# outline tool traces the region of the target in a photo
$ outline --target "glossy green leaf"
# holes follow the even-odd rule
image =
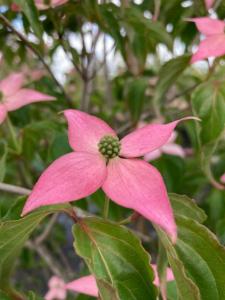
[[[140,116],[142,112],[143,106],[146,99],[145,93],[148,85],[148,80],[145,78],[141,77],[139,78],[128,80],[128,81],[125,87],[125,98],[127,101],[128,105],[131,115],[131,117],[135,125],[139,120]]]
[[[225,250],[218,242],[216,238],[207,228],[193,221],[180,218],[182,219],[178,220],[179,236],[179,240],[176,248],[177,252],[189,274],[200,290],[201,298],[206,300],[215,299],[225,299],[225,279],[224,275],[225,269]]]
[[[224,81],[213,81],[201,84],[194,92],[192,98],[192,108],[195,115],[199,117],[203,121],[199,124],[196,124],[197,128],[197,134],[200,148],[201,164],[203,170],[209,179],[214,185],[218,185],[214,179],[214,177],[211,172],[210,164],[211,162],[211,158],[216,148],[219,141],[223,136],[225,131],[225,92]]]
[[[14,2],[18,4],[22,9],[22,10],[27,18],[34,32],[40,40],[41,38],[42,40],[43,29],[41,24],[38,18],[39,16],[39,15],[33,0],[15,0]]]
[[[44,218],[50,214],[63,210],[64,210],[68,207],[64,205],[57,205],[55,206],[42,208],[20,219],[11,221],[0,221],[0,276],[1,280],[0,283],[0,287],[3,291],[7,291],[10,289],[10,285],[9,278],[15,262],[22,248],[29,237],[34,230]]]
[[[174,213],[176,217],[186,217],[195,220],[200,223],[203,223],[206,219],[207,217],[204,211],[198,207],[194,200],[184,195],[180,195],[172,193],[170,193],[169,196]]]
[[[134,7],[128,7],[124,12],[124,18],[126,22],[130,24],[133,28],[134,32],[136,31],[140,33],[141,33],[145,32],[147,34],[144,39],[150,39],[154,44],[161,43],[166,44],[170,50],[171,49],[172,49],[173,42],[170,36],[160,22],[154,21],[144,18],[142,13],[137,9]]]
[[[174,83],[185,69],[189,66],[190,59],[190,55],[183,55],[170,60],[164,64],[161,68],[159,72],[158,79],[156,86],[155,94],[153,99],[154,105],[160,107],[161,103],[162,100],[166,93],[169,89]]]
[[[176,283],[175,281],[172,281],[168,283],[167,286],[167,296],[168,300],[178,300],[177,292]]]
[[[126,228],[105,220],[98,218],[87,218],[82,220],[82,223],[75,225],[73,229],[73,232],[75,240],[74,246],[77,252],[86,262],[92,274],[96,277],[100,293],[101,299],[105,300],[110,299],[120,300],[135,299],[139,300],[141,299],[145,300],[156,299],[156,292],[152,283],[153,277],[153,273],[150,267],[150,258],[141,245],[139,240]]]
[[[164,245],[167,251],[168,260],[173,271],[174,276],[176,281],[177,289],[178,299],[183,300],[191,299],[196,300],[201,300],[199,290],[197,286],[195,284],[188,276],[185,269],[182,261],[178,256],[171,243],[169,239],[162,234],[160,237],[164,241]]]
[[[180,197],[180,202],[184,204],[177,206],[177,202],[179,201],[179,195],[171,197],[172,201],[178,229],[178,239],[176,245],[173,245],[165,233],[158,229],[159,234],[161,241],[166,249],[169,262],[173,270],[177,285],[179,299],[183,300],[190,299],[209,300],[213,299],[217,300],[221,299],[225,299],[225,278],[223,275],[225,271],[225,250],[219,243],[215,235],[204,226],[198,223],[204,221],[205,217],[204,213],[201,213],[201,210],[186,197]],[[193,214],[194,204],[196,207],[197,215]],[[174,204],[176,201],[176,207]]]
[[[199,117],[203,121],[197,126],[199,127],[198,131],[201,144],[205,145],[220,138],[225,129],[225,82],[207,82],[200,85],[195,91],[192,96],[192,106],[194,114]]]

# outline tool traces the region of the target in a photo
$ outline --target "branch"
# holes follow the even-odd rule
[[[54,226],[57,221],[58,215],[60,214],[56,213],[58,214],[53,214],[49,222],[46,226],[45,230],[36,238],[35,239],[35,243],[36,245],[40,245],[47,238],[51,232]]]
[[[40,257],[44,260],[46,264],[52,272],[54,275],[59,276],[59,277],[64,279],[65,277],[63,273],[61,271],[61,266],[59,266],[58,262],[53,259],[53,258],[46,247],[42,245],[38,245],[34,242],[30,240],[29,239],[26,243],[26,246],[27,248],[37,252]]]
[[[154,0],[154,6],[155,6],[154,10],[154,14],[152,18],[154,21],[157,21],[160,13],[161,0]]]
[[[26,37],[14,28],[9,21],[4,15],[0,13],[0,19],[2,22],[8,28],[19,37],[19,38],[39,59],[54,81],[55,83],[59,88],[66,99],[69,105],[72,106],[72,101],[65,91],[63,86],[61,84],[57,79],[48,65],[40,53],[26,38]]]
[[[128,131],[128,130],[132,128],[132,122],[127,121],[125,124],[126,125],[123,125],[117,129],[117,134],[122,135]],[[147,113],[143,113],[140,119],[142,121],[144,121],[150,117],[153,117],[154,116],[152,112],[145,112]]]
[[[23,195],[29,195],[31,192],[31,190],[25,188],[12,185],[4,183],[0,183],[0,190],[7,192]]]
[[[187,88],[183,91],[174,95],[170,98],[167,99],[167,103],[168,101],[169,103],[178,98],[185,95],[186,94],[187,94],[196,88],[199,84],[200,83],[195,83],[195,84]]]
[[[49,235],[58,217],[58,214],[54,214],[48,224],[44,232],[33,241],[27,241],[26,246],[30,249],[34,250],[44,259],[46,263],[54,274],[63,278],[63,277],[60,270],[56,264],[55,266],[55,261],[53,264],[53,259],[48,252],[47,248],[40,244],[49,236]],[[11,185],[2,183],[0,183],[0,190],[25,195],[29,195],[31,191],[31,190],[24,188]],[[86,211],[81,209],[78,207],[74,207],[74,214],[76,210],[76,219],[90,216],[94,216],[94,215]],[[145,242],[149,242],[150,238],[147,236],[135,230],[131,230],[136,234]]]
[[[60,45],[61,45],[65,53],[70,60],[76,70],[82,79],[83,77],[82,71],[79,66],[79,65],[76,64],[73,58],[72,52],[73,50],[67,38],[65,40],[64,35],[65,35],[63,31],[62,33],[58,31],[57,31],[59,42],[60,40]]]

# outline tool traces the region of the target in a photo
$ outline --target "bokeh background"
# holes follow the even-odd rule
[[[15,143],[7,123],[2,124],[0,130],[0,181],[14,185],[31,189],[43,170],[55,159],[71,150],[67,138],[67,125],[61,112],[67,108],[76,108],[93,114],[105,120],[116,129],[120,137],[143,124],[153,122],[168,122],[189,115],[195,115],[202,118],[202,124],[197,127],[194,121],[179,125],[175,142],[183,148],[184,156],[164,154],[150,162],[160,170],[164,178],[169,192],[184,194],[195,199],[208,215],[206,225],[217,235],[221,242],[225,244],[225,191],[216,188],[221,176],[225,171],[225,159],[224,120],[218,112],[225,112],[225,62],[222,57],[217,63],[212,59],[191,65],[190,58],[202,38],[193,23],[186,19],[209,15],[213,17],[225,18],[225,1],[217,1],[213,9],[207,10],[203,0],[190,1],[172,0],[97,1],[93,0],[71,1],[57,7],[40,10],[32,0],[26,1],[19,1],[0,1],[0,13],[12,24],[14,31],[0,17],[0,80],[13,72],[23,72],[28,77],[26,86],[56,97],[57,101],[34,104],[22,108],[9,114],[19,151],[15,149]],[[31,290],[41,296],[45,295],[49,278],[55,274],[67,281],[88,273],[84,263],[74,252],[71,230],[72,222],[65,214],[56,214],[45,219],[34,233],[23,249],[17,261],[13,279],[14,284],[23,292]],[[2,219],[18,219],[24,202],[26,198],[0,190],[0,215]],[[138,218],[131,227],[141,239],[155,262],[158,245],[156,235],[150,224],[142,218]],[[101,216],[104,200],[103,193],[99,191],[93,195],[75,203],[81,210]],[[129,215],[130,211],[110,202],[110,219],[119,221]],[[89,299],[86,295],[75,299]],[[74,299],[74,295],[68,295],[68,299]],[[212,97],[211,89],[216,89]],[[23,41],[18,34],[23,34]]]

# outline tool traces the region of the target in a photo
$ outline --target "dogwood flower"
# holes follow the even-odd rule
[[[225,184],[225,173],[221,176],[220,181]]]
[[[205,0],[205,5],[208,10],[212,7],[215,1],[216,0]]]
[[[168,197],[165,185],[161,176],[157,169],[139,158],[144,155],[159,148],[168,141],[175,127],[181,120],[190,119],[190,117],[179,120],[166,124],[151,124],[136,130],[126,136],[120,141],[116,135],[115,131],[108,126],[104,121],[96,117],[80,111],[71,109],[64,112],[68,122],[69,128],[68,133],[70,145],[74,151],[61,157],[54,162],[45,170],[34,187],[23,209],[22,216],[41,206],[74,201],[89,196],[101,187],[107,196],[116,203],[122,206],[133,209],[146,218],[162,227],[171,237],[175,243],[177,233],[176,226],[171,206]]]
[[[54,8],[63,4],[69,1],[67,0],[49,0],[49,4],[44,0],[36,0],[34,1],[37,7],[37,8],[41,10],[46,9],[50,7]]]
[[[210,57],[216,57],[223,56],[225,53],[225,31],[224,33],[225,26],[225,22],[220,20],[213,19],[208,17],[203,17],[199,18],[194,18],[189,20],[195,22],[196,25],[199,32],[203,34],[206,38],[200,42],[200,44],[196,53],[192,56],[191,63],[195,63],[197,61]]]
[[[77,293],[85,294],[89,296],[98,297],[98,289],[96,280],[94,276],[92,275],[87,275],[89,276],[84,276],[80,278],[70,282],[65,285],[66,289]]]
[[[91,275],[88,275],[75,280],[65,285],[66,289],[69,290],[80,293],[95,297],[98,297],[98,289],[95,277]],[[156,265],[151,265],[153,269],[155,278],[153,283],[157,286],[159,286],[159,279]],[[173,281],[174,280],[174,276],[172,270],[169,268],[167,268],[167,275],[166,273],[167,278],[167,282]]]
[[[84,294],[89,296],[98,297],[98,289],[96,280],[94,276],[92,275],[88,275],[74,280],[68,283],[64,283],[64,281],[56,276],[53,276],[49,281],[49,290],[45,296],[44,300],[65,300],[67,295],[67,291],[72,291],[78,293]],[[155,286],[159,286],[159,279],[156,265],[150,265],[153,269],[155,277],[154,282]],[[172,270],[169,268],[167,268],[167,282],[169,282],[174,280],[174,276]]]
[[[58,300],[62,300],[66,299],[67,292],[66,290],[66,286],[63,280],[60,278],[56,276],[52,276],[48,283],[49,289],[49,290],[45,296],[44,300],[52,300],[56,299]]]
[[[43,0],[34,0],[34,4],[35,3],[37,8],[40,10],[48,9],[50,7],[54,8],[61,5],[69,1],[67,0],[51,0],[47,1]],[[12,3],[11,6],[11,10],[15,12],[20,12],[21,10],[21,9],[20,5],[16,4],[17,3]]]
[[[55,100],[55,98],[51,96],[44,94],[32,89],[22,88],[24,84],[25,79],[25,75],[22,73],[13,73],[1,81],[0,82],[0,125],[4,121],[7,116],[8,112],[16,110],[22,107],[31,103],[43,101],[48,101]]]
[[[178,144],[175,143],[175,141],[177,137],[177,133],[174,131],[169,139],[167,143],[160,148],[150,152],[144,155],[144,160],[149,161],[154,160],[160,157],[163,153],[171,155],[180,156],[178,157],[184,158],[186,154],[185,153],[184,149]]]

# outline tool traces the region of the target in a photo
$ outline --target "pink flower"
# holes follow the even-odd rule
[[[67,0],[50,0],[49,3],[51,4],[47,5],[46,5],[44,0],[36,0],[34,1],[38,9],[43,10],[43,9],[47,9],[49,6],[54,8],[63,4],[69,1]]]
[[[146,218],[162,227],[171,237],[175,243],[177,233],[176,226],[172,210],[163,180],[157,169],[146,162],[138,158],[163,146],[169,139],[175,127],[182,120],[178,120],[167,124],[151,124],[136,130],[124,137],[120,142],[116,134],[106,123],[99,119],[86,113],[76,110],[66,110],[64,113],[69,125],[69,142],[74,152],[65,155],[58,159],[50,165],[40,177],[26,203],[22,213],[24,215],[33,210],[41,206],[67,202],[77,200],[89,196],[101,187],[107,196],[119,205],[135,210]]]
[[[82,294],[88,295],[89,296],[98,297],[98,288],[96,280],[94,276],[92,275],[87,275],[89,276],[84,276],[67,283],[64,283],[64,281],[56,276],[53,276],[49,281],[49,290],[45,296],[44,300],[62,300],[66,299],[66,296],[67,290]],[[159,279],[156,265],[151,265],[153,269],[155,275],[154,284],[159,287]],[[167,278],[167,282],[172,281],[174,280],[173,271],[169,268],[168,267],[166,272],[167,272],[166,276]]]
[[[159,279],[157,270],[157,266],[154,264],[151,265],[151,266],[153,269],[155,277],[154,282],[155,285],[158,286],[159,286]],[[166,273],[167,282],[173,281],[174,280],[174,276],[172,271],[171,268],[167,268]]]
[[[66,299],[66,293],[68,290],[71,291],[78,293],[85,294],[89,296],[98,297],[98,289],[95,277],[92,275],[87,275],[89,276],[84,276],[78,279],[76,279],[70,282],[65,284],[63,280],[55,276],[50,279],[49,284],[49,290],[45,296],[45,300],[54,300],[52,299],[62,300]],[[153,263],[152,267],[155,275],[154,284],[159,287],[159,281],[156,264],[155,266]],[[172,270],[169,268],[167,268],[167,282],[172,281],[174,280],[174,276]]]
[[[49,5],[45,3],[45,0],[34,0],[34,4],[35,3],[37,8],[40,10],[48,9],[50,7],[54,8],[63,4],[69,1],[67,0],[49,0]],[[11,10],[15,12],[19,12],[21,11],[21,7],[17,4],[16,3],[12,3],[11,6]]]
[[[54,299],[61,300],[65,300],[67,292],[66,293],[66,288],[65,284],[63,280],[56,276],[54,276],[49,280],[48,287],[49,285],[49,290],[45,296],[44,300],[56,300]]]
[[[158,158],[164,153],[166,154],[178,156],[184,158],[185,156],[185,152],[183,148],[179,145],[175,143],[174,143],[177,137],[177,133],[174,131],[169,139],[167,143],[160,148],[148,153],[144,156],[144,160],[149,161],[154,160]]]
[[[221,176],[220,181],[225,184],[225,173]]]
[[[91,296],[98,297],[98,289],[96,281],[94,276],[90,275],[89,276],[85,276],[75,280],[71,282],[66,284],[66,289],[69,290],[80,293],[85,294]],[[155,265],[151,265],[153,269],[155,277],[154,281],[154,285],[159,286],[159,279],[157,271],[157,266]],[[172,270],[169,268],[167,268],[167,282],[172,281],[174,280],[174,276]]]
[[[201,17],[203,18],[199,18],[189,19],[195,23],[200,33],[202,33],[206,38],[202,41],[201,41],[199,46],[197,52],[192,56],[191,63],[210,57],[216,57],[223,56],[225,53],[225,31],[224,33],[225,26],[225,22],[220,20],[213,19],[208,17]]]
[[[16,12],[20,12],[21,11],[21,7],[17,4],[16,3],[12,3],[10,7],[12,11]]]
[[[0,82],[0,125],[4,121],[6,117],[8,112],[16,110],[22,107],[31,103],[42,101],[50,101],[55,99],[54,97],[47,95],[31,89],[23,88],[22,87],[24,83],[25,79],[25,75],[22,73],[13,73],[1,81]]]
[[[212,7],[215,1],[216,0],[205,0],[205,5],[208,10]]]
[[[98,289],[95,277],[91,275],[88,275],[75,280],[66,284],[66,289],[72,291],[79,293],[80,293],[95,297],[98,297]]]

